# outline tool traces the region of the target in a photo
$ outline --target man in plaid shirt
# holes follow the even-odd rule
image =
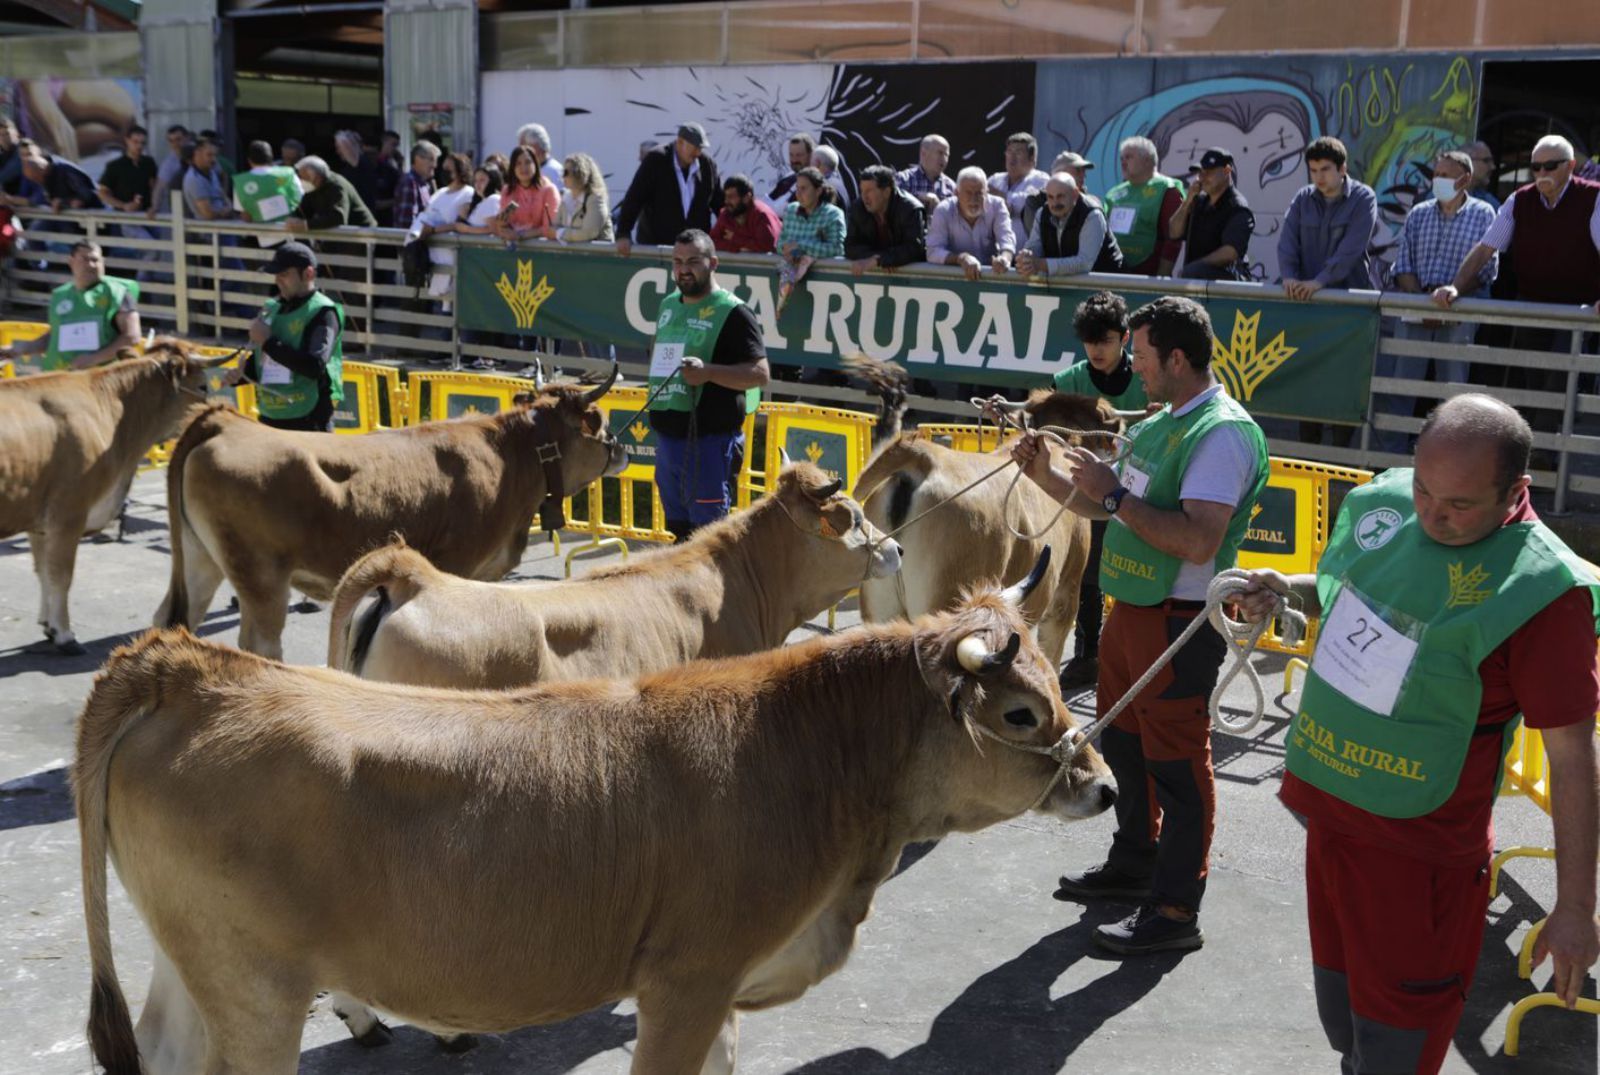
[[[441,151],[437,145],[426,141],[419,141],[411,150],[411,169],[401,177],[396,187],[392,226],[409,230],[417,216],[428,207],[434,187],[433,176]]]
[[[1434,163],[1433,197],[1416,203],[1406,217],[1394,270],[1394,284],[1400,292],[1427,294],[1450,283],[1467,255],[1483,238],[1495,220],[1495,209],[1470,193],[1474,166],[1466,152],[1456,150],[1442,153]],[[1478,325],[1464,321],[1444,321],[1406,313],[1396,324],[1394,338],[1464,346],[1471,343]],[[1399,356],[1379,353],[1376,363],[1375,375],[1420,380],[1426,376],[1429,359],[1423,356]],[[1433,358],[1436,382],[1465,383],[1468,377],[1469,360]],[[1399,453],[1409,452],[1410,434],[1391,430],[1376,430],[1379,449]],[[1377,409],[1381,412],[1411,416],[1415,405],[1412,396],[1379,397]],[[1498,272],[1497,256],[1488,260],[1475,279],[1476,287],[1467,297],[1485,297]]]
[[[913,195],[923,204],[926,217],[940,201],[956,195],[956,183],[945,171],[950,157],[950,147],[947,140],[936,134],[929,134],[922,140],[919,151],[919,164],[897,173],[896,184],[898,188]]]

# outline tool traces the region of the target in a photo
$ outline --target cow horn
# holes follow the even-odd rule
[[[987,675],[1010,666],[1020,650],[1021,638],[1019,633],[1013,632],[1005,647],[998,651],[991,651],[977,634],[967,635],[957,646],[957,658],[964,670],[974,675]]]
[[[233,360],[249,354],[249,348],[241,348],[229,354],[212,356],[190,355],[188,359],[189,364],[198,369],[210,369],[220,367]]]
[[[781,467],[786,468],[792,465],[793,461],[785,449],[780,446],[780,457]]]
[[[1026,402],[1015,402],[995,397],[990,401],[992,406],[997,410],[1007,413],[1014,413],[1026,409]]]
[[[620,369],[618,361],[613,360],[611,372],[605,381],[588,392],[583,394],[581,401],[585,407],[596,403],[613,387],[619,376]]]
[[[1025,601],[1041,580],[1050,562],[1052,554],[1051,546],[1046,544],[1042,549],[1034,566],[1025,578],[1003,591],[1002,598],[1013,607],[1019,606]]]
[[[1147,417],[1149,412],[1144,408],[1127,410],[1115,409],[1112,412],[1115,417],[1127,420],[1142,420]]]
[[[818,503],[823,503],[837,495],[842,488],[843,484],[842,480],[836,479],[825,486],[807,490],[808,497]]]
[[[535,357],[533,378],[536,393],[542,393],[546,387],[546,380],[542,360]]]

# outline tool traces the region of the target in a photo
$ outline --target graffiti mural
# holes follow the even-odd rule
[[[786,143],[791,132],[806,131],[840,152],[847,187],[854,191],[854,175],[867,165],[883,163],[899,169],[916,163],[918,144],[926,133],[941,133],[953,143],[951,170],[973,162],[991,171],[1001,166],[1005,135],[1033,127],[1035,80],[1033,63],[990,64],[792,65],[488,72],[483,75],[484,146],[505,150],[515,143],[517,129],[529,120],[543,123],[550,131],[557,153],[585,150],[597,159],[617,200],[634,173],[641,141],[670,142],[681,122],[696,120],[707,126],[713,160],[723,176],[744,172],[763,196],[788,170]]]
[[[78,163],[96,180],[108,162],[121,154],[127,129],[143,120],[143,91],[140,79],[0,78],[0,112],[14,117],[23,136],[33,139],[46,151]]]
[[[1277,279],[1276,243],[1290,199],[1307,182],[1303,154],[1310,141],[1327,134],[1340,138],[1350,151],[1349,174],[1374,187],[1380,200],[1381,227],[1375,239],[1375,284],[1384,282],[1405,214],[1431,178],[1431,163],[1440,150],[1458,146],[1473,137],[1479,91],[1473,62],[1461,55],[1427,54],[1359,59],[1306,56],[1048,62],[1039,64],[1036,127],[1044,159],[1070,147],[1096,161],[1089,188],[1100,194],[1118,181],[1117,146],[1126,137],[1143,134],[1156,143],[1163,173],[1181,176],[1207,146],[1223,146],[1235,156],[1238,186],[1253,208],[1257,227],[1248,253],[1257,279]]]

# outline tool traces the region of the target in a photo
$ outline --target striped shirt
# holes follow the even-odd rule
[[[837,206],[820,203],[812,213],[806,214],[797,201],[791,201],[785,208],[777,247],[781,253],[790,244],[795,244],[800,254],[818,258],[843,258],[846,227],[843,211]]]
[[[1393,274],[1414,274],[1425,292],[1449,284],[1474,246],[1483,241],[1495,218],[1495,210],[1480,199],[1470,196],[1455,214],[1447,218],[1434,198],[1413,205],[1405,220]],[[1498,273],[1498,255],[1490,258],[1478,275],[1476,291],[1483,292],[1492,284]]]
[[[947,173],[943,173],[936,179],[930,179],[919,163],[896,174],[897,187],[917,196],[929,193],[935,194],[940,200],[954,196],[956,189],[955,180]]]

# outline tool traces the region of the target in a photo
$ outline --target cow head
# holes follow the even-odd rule
[[[867,520],[860,504],[842,491],[842,481],[828,478],[821,469],[809,463],[787,464],[780,473],[773,498],[799,530],[797,555],[790,559],[791,579],[842,596],[866,578],[890,577],[901,568],[901,547]]]
[[[562,385],[548,386],[537,392],[520,394],[514,398],[515,409],[508,421],[510,428],[528,431],[535,461],[542,467],[545,479],[544,500],[540,513],[541,526],[552,531],[566,524],[560,509],[560,501],[604,476],[618,475],[628,464],[626,449],[609,433],[606,418],[597,404],[617,380],[618,370],[615,363],[607,380],[598,386]]]
[[[175,394],[188,397],[188,403],[206,399],[209,372],[243,355],[243,351],[211,356],[201,354],[196,346],[178,337],[155,337],[145,346],[144,358],[156,363]]]
[[[1042,576],[1047,552],[1026,581],[1003,591],[995,585],[969,593],[951,612],[918,621],[916,639],[919,666],[923,679],[943,702],[953,720],[940,721],[955,736],[955,762],[946,773],[946,809],[958,828],[971,829],[1019,815],[1036,804],[1038,809],[1067,821],[1090,817],[1105,811],[1116,799],[1108,767],[1090,745],[1073,752],[1076,722],[1062,701],[1055,668],[1037,645],[1019,608],[1033,582]]]
[[[1028,415],[1028,424],[1033,428],[1054,427],[1081,432],[1065,438],[1073,445],[1086,447],[1106,459],[1117,455],[1118,442],[1110,436],[1094,435],[1098,433],[1119,434],[1126,432],[1127,423],[1126,416],[1118,411],[1104,398],[1041,389],[1033,391],[1021,409]]]

